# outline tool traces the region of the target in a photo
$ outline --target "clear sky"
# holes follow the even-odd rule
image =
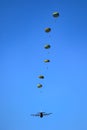
[[[0,130],[54,130],[87,130],[87,0],[0,0],[0,80]],[[47,112],[52,112],[53,114],[49,116],[43,118],[35,117],[31,117],[30,114],[39,112],[40,110]],[[37,88],[37,84],[41,81],[38,77],[39,74],[43,74],[46,79],[42,80],[43,86],[42,90]],[[57,10],[60,14],[60,17],[56,20],[52,17],[52,13]],[[44,45],[47,43],[51,44],[51,48],[48,53],[44,48]],[[44,32],[44,27],[50,27],[52,30],[49,35]],[[48,70],[46,69],[48,64],[44,64],[42,60],[48,58],[52,61],[48,65]]]

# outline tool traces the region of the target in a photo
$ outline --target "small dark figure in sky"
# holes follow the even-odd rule
[[[40,112],[36,113],[38,114],[31,114],[31,116],[39,116],[41,119],[44,115],[45,116],[52,114],[52,113]]]

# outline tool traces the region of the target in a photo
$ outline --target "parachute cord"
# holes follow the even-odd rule
[[[49,54],[50,54],[49,50],[48,53]]]
[[[56,18],[54,22],[56,23]]]
[[[40,90],[40,93],[42,93],[42,90]]]
[[[46,68],[48,71],[48,66]]]
[[[51,37],[50,33],[49,35],[49,39]]]
[[[43,106],[42,98],[43,94],[42,96],[43,93],[41,89],[40,91],[41,97],[41,109],[40,107],[41,111]]]

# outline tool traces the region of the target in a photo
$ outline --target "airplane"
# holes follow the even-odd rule
[[[39,116],[41,119],[44,115],[45,116],[52,114],[52,113],[40,112],[36,113],[38,114],[31,114],[31,116]]]

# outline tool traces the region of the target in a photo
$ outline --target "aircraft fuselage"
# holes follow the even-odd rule
[[[43,113],[41,111],[40,115],[41,119],[43,117]]]

